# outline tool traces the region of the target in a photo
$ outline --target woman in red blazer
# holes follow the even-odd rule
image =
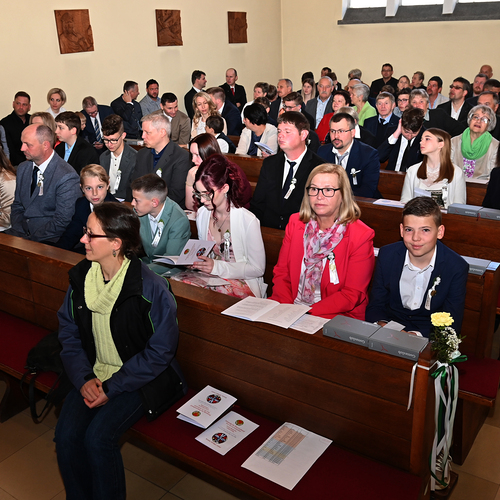
[[[359,220],[360,210],[354,199],[347,175],[341,165],[323,164],[312,170],[306,184],[305,193],[299,213],[292,215],[288,224],[277,264],[274,269],[273,290],[272,299],[282,303],[297,303],[311,306],[311,314],[327,318],[332,318],[339,314],[363,320],[368,299],[367,291],[372,275],[375,261],[373,247],[374,231]]]

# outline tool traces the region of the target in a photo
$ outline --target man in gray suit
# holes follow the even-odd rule
[[[134,149],[124,142],[126,135],[124,130],[123,119],[119,116],[114,114],[105,118],[102,124],[103,137],[103,141],[108,149],[99,158],[100,165],[104,168],[110,177],[110,191],[115,197],[121,201],[131,201],[130,183],[136,163],[136,157],[137,153]]]
[[[140,220],[140,233],[143,246],[147,256],[142,259],[153,271],[159,274],[164,273],[167,269],[164,265],[152,263],[155,255],[178,256],[190,237],[190,224],[186,215],[179,205],[167,197],[168,190],[165,181],[155,174],[146,174],[132,182],[131,188],[133,194],[132,205]]]
[[[177,203],[183,210],[185,206],[185,185],[187,174],[191,166],[189,152],[170,140],[171,128],[169,120],[162,114],[153,113],[142,118],[143,138],[146,148],[141,149],[137,155],[136,167],[133,176],[133,180],[149,173],[155,173],[164,179],[168,188],[168,197]]]
[[[70,222],[74,212],[76,199],[81,196],[79,177],[75,170],[59,156],[55,152],[53,148],[55,140],[54,134],[50,128],[44,125],[36,124],[28,126],[21,135],[22,148],[27,160],[19,165],[17,172],[17,178],[15,196],[11,212],[11,228],[5,233],[35,241],[51,243],[58,240]]]
[[[315,120],[315,129],[319,125],[324,115],[332,112],[332,102],[333,82],[329,76],[323,76],[318,83],[318,97],[307,102],[306,107],[306,112],[310,114]]]
[[[169,92],[163,94],[161,98],[161,107],[165,115],[170,122],[171,128],[170,140],[180,145],[186,145],[189,143],[191,136],[191,122],[187,115],[178,109],[178,100],[175,94]]]

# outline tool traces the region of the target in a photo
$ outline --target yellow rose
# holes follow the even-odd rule
[[[431,321],[434,326],[439,327],[450,326],[453,324],[454,320],[450,315],[450,313],[442,312],[438,312],[440,313],[435,313],[431,315]]]

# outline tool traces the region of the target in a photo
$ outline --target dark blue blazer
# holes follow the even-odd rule
[[[386,170],[395,170],[401,146],[401,134],[397,141],[394,145],[389,144],[387,139],[378,149],[381,163],[388,161],[386,168]],[[422,126],[416,137],[414,138],[409,150],[406,163],[402,163],[400,169],[401,172],[406,172],[409,167],[421,162],[423,159],[420,149],[420,142],[425,128]]]
[[[383,320],[388,321],[393,320],[405,325],[405,331],[419,331],[424,337],[429,337],[431,329],[430,315],[436,312],[449,312],[454,320],[453,327],[459,334],[463,318],[468,270],[469,266],[465,260],[438,240],[435,265],[420,308],[413,311],[403,307],[400,294],[399,283],[406,255],[406,247],[402,241],[382,247],[379,252],[370,296],[370,300],[366,310],[366,321],[373,322]],[[428,291],[433,285],[437,276],[442,281],[435,287],[436,294],[431,298],[430,310],[424,309]]]
[[[122,96],[120,96],[111,102],[111,107],[116,114],[122,117],[123,121],[124,129],[127,134],[127,138],[136,139],[141,137],[141,120],[143,116],[140,104],[135,99],[130,104],[124,101]]]
[[[396,131],[398,127],[400,118],[393,113],[390,118],[388,124],[379,131],[379,116],[372,117],[368,118],[364,121],[364,128],[370,132],[374,135],[376,139],[375,143],[377,148],[386,141],[388,137]]]
[[[83,196],[76,200],[74,214],[70,223],[61,237],[55,245],[56,247],[77,252],[85,255],[85,250],[84,245],[80,243],[80,240],[83,235],[83,226],[87,226],[87,219],[91,213],[90,202]],[[107,202],[119,202],[113,195],[108,192],[104,201]]]
[[[98,164],[99,160],[99,155],[93,146],[82,137],[78,136],[72,150],[67,162],[75,169],[78,175],[84,167],[90,164]],[[59,156],[64,159],[65,153],[65,148],[66,144],[64,142],[60,142],[54,149]]]
[[[365,144],[358,139],[354,139],[353,143],[349,156],[346,170],[354,195],[359,197],[376,198],[380,197],[377,187],[380,174],[380,168],[379,155],[377,150]],[[328,144],[320,147],[316,153],[326,162],[336,164],[337,160],[332,150],[332,145]],[[351,171],[354,167],[355,171],[359,171],[356,175],[356,180],[357,184],[355,186]]]
[[[92,144],[97,141],[95,131],[92,122],[91,118],[83,108],[81,112],[82,112],[86,118],[86,125],[83,131],[83,134],[86,140]],[[114,114],[113,110],[110,106],[102,105],[98,105],[98,114],[101,125],[105,118],[109,115]],[[104,148],[98,151],[101,152],[107,150]]]
[[[222,110],[221,116],[225,119],[227,127],[227,135],[232,136],[240,136],[243,126],[241,118],[241,113],[235,105],[230,102],[226,100],[224,106]]]

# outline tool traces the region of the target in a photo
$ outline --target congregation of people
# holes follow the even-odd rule
[[[384,325],[395,320],[410,334],[430,337],[432,312],[449,312],[459,333],[463,317],[468,263],[440,241],[446,233],[441,214],[452,204],[467,204],[466,182],[488,183],[483,206],[500,210],[500,122],[497,118],[500,84],[489,65],[484,65],[471,81],[461,76],[451,81],[447,97],[439,75],[426,80],[422,71],[395,79],[392,64],[384,63],[380,77],[367,86],[359,69],[350,70],[344,87],[330,67],[323,68],[317,83],[312,72],[305,72],[298,88],[286,77],[274,84],[256,82],[250,102],[234,68],[227,69],[223,85],[207,88],[206,72],[193,70],[190,89],[184,96],[185,113],[179,109],[179,99],[173,92],[160,93],[160,84],[152,78],[146,82],[146,95],[138,102],[139,83],[127,80],[120,95],[107,106],[89,95],[83,98],[81,111],[66,111],[67,93],[56,87],[47,92],[48,110],[31,113],[31,97],[22,90],[14,95],[13,112],[0,121],[0,230],[8,234],[83,254],[87,257],[70,272],[71,286],[59,314],[63,362],[75,388],[66,401],[56,432],[58,459],[67,492],[123,498],[124,480],[118,443],[120,435],[146,411],[152,420],[185,392],[182,374],[174,359],[178,332],[168,278],[236,297],[269,297],[281,303],[309,305],[311,314],[330,319],[339,314]],[[356,197],[381,198],[378,188],[381,169],[405,173],[400,200],[404,205],[397,243],[381,248],[375,260],[373,229],[364,224]],[[154,260],[158,256],[179,256],[191,236],[189,217],[195,218],[198,238],[214,245],[210,254],[177,273]],[[271,295],[264,280],[266,255],[261,226],[285,231],[274,274]],[[239,154],[261,158],[262,166],[254,190],[236,159]],[[97,452],[82,462],[77,454],[90,432]],[[117,472],[111,482],[97,470],[102,459],[115,464]],[[119,430],[111,442],[99,443],[99,427]],[[225,284],[211,285],[199,277],[218,276]],[[169,332],[160,336],[157,326]]]

